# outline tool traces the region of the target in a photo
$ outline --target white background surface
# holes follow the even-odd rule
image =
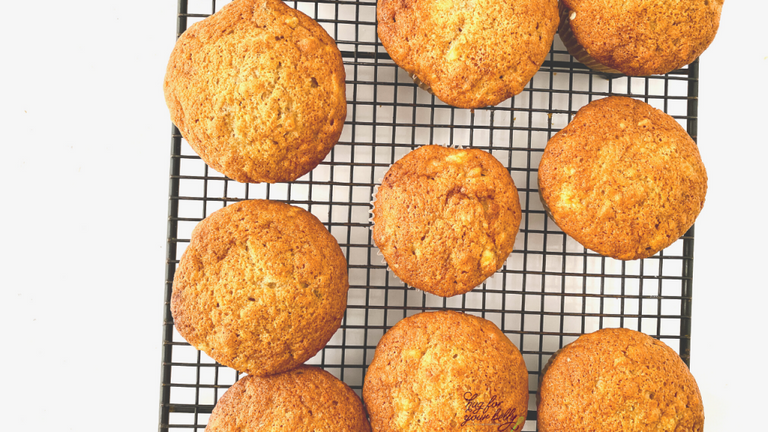
[[[0,327],[2,334],[0,377],[3,430],[56,431],[142,431],[158,429],[160,354],[171,123],[162,96],[162,76],[175,39],[176,0],[126,2],[85,0],[77,2],[42,1],[5,4],[0,32],[0,135],[2,142],[1,192]],[[768,108],[768,47],[762,29],[768,6],[763,0],[727,0],[718,37],[701,58],[699,145],[709,176],[707,203],[696,224],[691,368],[704,396],[707,431],[764,429],[767,375],[762,359],[768,285],[762,271],[768,264],[768,237],[765,230]]]

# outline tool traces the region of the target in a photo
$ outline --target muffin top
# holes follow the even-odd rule
[[[677,354],[664,343],[640,332],[626,329],[604,329],[580,337],[553,357],[540,383],[538,411],[538,427],[541,432],[574,431],[588,430],[598,432],[631,431],[702,431],[704,418],[702,400],[698,387],[688,368]]]
[[[309,366],[300,366],[295,369],[279,374],[265,377],[245,376],[232,386],[219,400],[210,417],[206,428],[206,432],[267,432],[274,431],[307,432],[367,432],[371,430],[361,400],[349,387],[324,370]]]
[[[279,0],[235,0],[210,17],[191,26],[178,40],[171,54],[164,82],[165,97],[172,120],[192,147],[209,166],[239,182],[269,182],[292,181],[314,168],[329,152],[340,136],[346,114],[345,73],[340,53],[334,41],[317,22]]]
[[[604,65],[631,76],[643,76],[668,73],[694,61],[712,42],[718,29],[723,0],[562,0],[563,5],[567,8],[571,29],[577,40],[593,58]]]
[[[559,22],[557,0],[379,0],[377,9],[378,35],[394,62],[429,86],[434,94],[445,103],[461,108],[474,108],[495,105],[519,93],[541,66],[549,50]]]
[[[512,250],[521,219],[521,212],[517,190],[509,173],[490,153],[477,149],[457,149],[431,145],[421,147],[409,153],[390,167],[377,191],[373,211],[373,238],[392,271],[403,281],[412,286],[440,296],[447,297],[468,292],[502,267]]]
[[[541,198],[555,223],[565,232],[587,248],[606,256],[626,260],[649,257],[673,243],[691,227],[703,206],[707,188],[707,175],[696,144],[675,119],[643,102],[629,98],[616,96],[594,101],[579,110],[571,122],[548,142],[540,163],[538,177]]]
[[[471,315],[450,311],[420,313],[401,320],[386,333],[379,342],[365,377],[363,396],[374,431],[521,431],[527,414],[528,399],[528,373],[521,354],[508,338],[490,321]]]
[[[197,225],[175,273],[171,303],[171,309],[177,330],[190,344],[220,363],[251,375],[264,376],[288,370],[306,361],[324,347],[340,325],[346,306],[348,283],[346,261],[336,241],[315,216],[305,210],[282,203],[264,200],[251,200],[233,204],[216,211]]]

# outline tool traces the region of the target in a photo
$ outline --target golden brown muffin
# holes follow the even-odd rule
[[[269,200],[251,200],[233,204],[216,211],[197,225],[175,273],[171,303],[171,310],[177,330],[190,344],[220,363],[251,375],[263,376],[285,371],[300,365],[322,349],[340,325],[346,306],[348,282],[346,261],[336,241],[315,216],[300,208]]]
[[[171,55],[164,82],[165,98],[173,121],[191,146],[209,166],[239,182],[271,182],[292,181],[313,169],[329,152],[340,136],[346,114],[345,73],[340,53],[334,41],[316,21],[278,0],[235,0],[210,17],[193,25],[179,38]]]
[[[626,260],[649,257],[673,243],[691,227],[703,206],[707,188],[707,175],[696,144],[675,119],[643,102],[625,97],[611,97],[591,102],[580,110],[570,123],[549,141],[540,162],[538,177],[541,199],[555,223],[565,232],[587,248],[605,256]]]
[[[346,385],[324,370],[308,366],[300,366],[295,369],[280,374],[264,377],[245,376],[232,386],[221,398],[212,412],[205,430],[209,432],[269,432],[273,431],[294,432],[366,432],[371,431],[363,405],[357,395]]]
[[[431,145],[421,147],[407,154],[388,170],[376,194],[373,211],[373,238],[393,272],[403,281],[412,286],[440,296],[447,297],[468,292],[502,267],[512,250],[521,219],[521,212],[517,190],[509,173],[490,153],[477,149],[457,149]]]
[[[527,414],[528,398],[528,373],[521,354],[508,338],[490,321],[471,315],[450,311],[420,313],[401,320],[384,335],[377,346],[373,360],[366,373],[362,394],[375,432],[401,431],[521,431]]]
[[[542,65],[549,50],[558,24],[558,11],[557,0],[378,0],[377,15],[379,38],[394,62],[432,89],[432,93],[447,104],[464,108],[476,108],[495,105],[519,93]]]
[[[542,432],[590,431],[599,432],[632,431],[702,431],[704,418],[702,399],[697,385],[689,370],[676,352],[662,342],[637,331],[622,329],[604,329],[581,337],[562,349],[551,361],[540,383],[538,410],[538,430]]]
[[[569,52],[585,65],[602,72],[621,73],[632,76],[643,76],[668,73],[692,62],[711,44],[718,30],[723,0],[561,0],[560,36]]]

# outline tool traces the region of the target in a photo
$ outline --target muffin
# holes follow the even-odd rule
[[[623,260],[632,260],[651,256],[673,243],[691,227],[703,206],[707,188],[707,175],[696,144],[675,119],[643,102],[629,98],[615,96],[594,101],[579,110],[571,122],[548,142],[539,166],[538,177],[540,196],[552,219],[563,231],[587,248],[602,255]]]
[[[245,376],[232,386],[221,398],[212,412],[205,430],[209,432],[268,432],[275,431],[306,432],[370,432],[370,428],[364,408],[358,396],[346,385],[324,370],[308,366],[301,366],[295,369],[279,374],[266,377]]]
[[[517,190],[509,173],[490,153],[477,149],[459,149],[431,145],[421,147],[409,153],[390,167],[376,193],[373,210],[373,239],[392,271],[405,283],[438,296],[447,297],[468,292],[502,267],[512,250],[521,219],[521,212]]]
[[[263,376],[282,372],[302,364],[322,349],[338,328],[346,308],[348,282],[346,261],[336,241],[315,216],[300,208],[267,200],[251,200],[230,205],[213,213],[196,226],[176,271],[172,288],[171,309],[177,331],[192,345],[220,363],[250,375]]]
[[[569,53],[582,63],[595,70],[608,73],[621,73],[632,76],[646,76],[656,74],[665,74],[689,64],[702,54],[713,40],[718,30],[723,0],[653,0],[561,0],[560,5],[561,10],[559,32],[561,38]]]
[[[503,0],[499,1],[447,0],[378,0],[377,9],[378,37],[394,62],[431,89],[432,93],[447,104],[463,108],[476,108],[495,105],[519,93],[542,65],[549,50],[558,24],[558,11],[557,0]]]
[[[365,376],[363,396],[370,418],[373,431],[521,431],[526,420],[528,401],[528,373],[521,354],[508,338],[491,322],[479,317],[451,311],[422,312],[401,320],[385,334],[377,345],[374,356]]]
[[[637,331],[625,329],[604,329],[581,337],[565,347],[552,359],[540,383],[538,409],[538,430],[542,432],[575,431],[613,432],[618,431],[702,431],[704,418],[702,400],[698,387],[688,368],[677,354],[662,342]]]
[[[292,181],[312,170],[329,152],[339,139],[346,115],[345,74],[341,55],[334,41],[316,21],[278,0],[235,0],[210,17],[191,26],[178,40],[171,54],[164,81],[165,98],[173,121],[192,148],[212,168],[237,181],[255,183]]]

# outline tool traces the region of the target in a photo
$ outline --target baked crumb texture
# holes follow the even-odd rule
[[[170,58],[164,82],[165,98],[173,121],[190,145],[209,166],[237,181],[253,183],[291,181],[307,173],[321,162],[340,137],[346,114],[345,73],[341,55],[334,41],[316,21],[278,0],[235,0],[210,17],[191,26],[178,40]]]
[[[361,400],[348,386],[324,370],[309,366],[300,366],[287,372],[266,377],[245,376],[227,390],[218,402],[212,413],[205,431],[210,432],[270,432],[274,431],[297,432],[367,432],[371,430]]]
[[[171,309],[177,330],[190,344],[220,363],[250,375],[263,376],[285,371],[300,365],[322,349],[340,325],[346,306],[348,282],[346,261],[336,241],[316,217],[303,209],[278,202],[263,200],[251,200],[233,204],[216,211],[197,225],[175,273],[171,303]]]
[[[465,293],[471,290],[502,267],[513,248],[521,219],[521,212],[517,190],[509,173],[490,153],[477,149],[458,149],[432,145],[421,147],[407,154],[390,168],[377,191],[373,211],[373,238],[390,268],[401,280],[412,286],[440,296],[447,297]]]
[[[678,431],[702,431],[704,419],[702,400],[698,387],[688,368],[677,354],[664,343],[637,331],[622,329],[604,329],[581,337],[562,349],[552,360],[540,383],[538,410],[538,427],[541,432],[591,431],[598,432],[631,431]]]
[[[460,108],[476,108],[495,105],[519,93],[542,65],[549,50],[559,22],[557,0],[379,0],[377,9],[378,35],[387,51],[396,64],[419,79],[443,102]]]
[[[363,395],[373,431],[522,431],[528,405],[528,374],[521,354],[508,338],[491,322],[471,315],[451,311],[422,312],[401,320],[384,335],[377,346],[373,360],[366,373],[363,390]],[[479,405],[467,405],[475,394],[475,402],[485,404],[474,419],[467,418]],[[482,410],[490,406],[485,412],[486,418],[482,418]],[[508,414],[502,420],[500,412]]]
[[[707,188],[707,175],[696,144],[675,119],[643,102],[629,98],[615,96],[594,101],[581,109],[569,124],[549,141],[540,162],[538,177],[540,196],[554,222],[567,234],[589,249],[602,255],[623,260],[630,260],[649,257],[672,244],[690,228],[703,207]]]
[[[590,67],[590,58],[611,69],[630,76],[646,76],[654,74],[665,74],[689,64],[702,54],[714,39],[718,30],[723,0],[564,0],[560,0],[566,22],[561,22],[560,35],[569,52]]]

